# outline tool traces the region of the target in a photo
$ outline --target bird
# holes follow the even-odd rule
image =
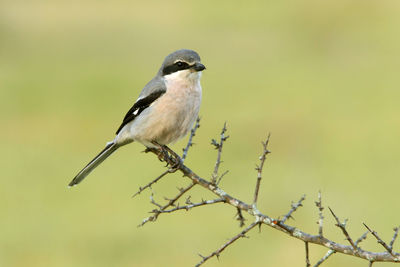
[[[175,142],[184,137],[191,129],[198,116],[202,97],[202,88],[200,82],[202,71],[207,68],[202,64],[198,53],[189,49],[180,49],[166,56],[160,68],[154,78],[145,85],[136,101],[126,114],[116,132],[114,139],[106,144],[105,148],[84,167],[72,180],[69,184],[69,188],[78,184],[108,157],[121,147],[134,142],[138,142],[150,149],[156,149],[161,150],[165,146]]]

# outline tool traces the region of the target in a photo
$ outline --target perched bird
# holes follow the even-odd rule
[[[194,50],[182,49],[169,54],[165,59],[156,75],[142,90],[137,100],[127,113],[117,131],[114,140],[107,143],[106,147],[76,175],[68,186],[73,186],[79,183],[94,169],[108,157],[119,148],[134,141],[141,143],[149,148],[156,148],[160,149],[164,145],[170,144],[184,137],[189,131],[197,118],[200,106],[202,95],[202,89],[200,83],[201,74],[205,67],[200,61],[200,57]]]

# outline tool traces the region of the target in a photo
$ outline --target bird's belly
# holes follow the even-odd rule
[[[149,147],[154,146],[151,142],[157,142],[158,144],[165,145],[175,142],[185,136],[191,128],[198,115],[201,99],[201,93],[191,92],[187,92],[180,95],[167,93],[148,108],[141,113],[133,122],[131,128],[131,132],[133,139]]]

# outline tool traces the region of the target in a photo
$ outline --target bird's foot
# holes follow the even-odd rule
[[[182,163],[182,161],[181,157],[172,150],[167,146],[164,145],[163,148],[168,152],[171,157],[169,157],[169,162],[168,162],[171,167],[171,169],[178,170]]]
[[[156,154],[158,156],[159,160],[163,162],[163,161],[167,163],[166,167],[170,166],[170,172],[174,172],[179,169],[182,163],[182,160],[178,154],[177,154],[167,146],[165,145],[161,145],[156,142],[153,142],[153,144],[158,147],[156,148],[146,148],[145,152],[152,152]]]

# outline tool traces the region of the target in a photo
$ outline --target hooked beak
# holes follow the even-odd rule
[[[192,67],[195,71],[202,71],[206,69],[206,68],[203,64],[199,63],[195,63]]]

